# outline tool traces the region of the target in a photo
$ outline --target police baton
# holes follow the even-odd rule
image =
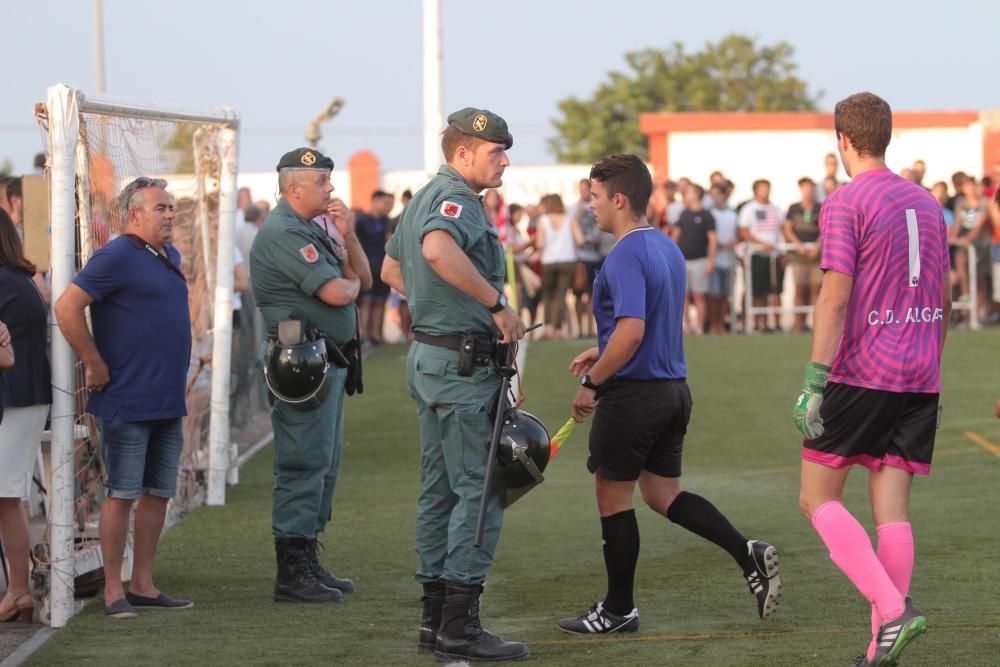
[[[501,376],[501,383],[495,408],[495,415],[487,457],[483,488],[475,532],[473,546],[478,549],[482,544],[488,502],[489,503],[501,434],[506,411],[505,409],[511,378],[517,373],[513,365],[511,344],[501,344],[499,359],[498,372]],[[526,333],[543,326],[540,322],[526,329]]]

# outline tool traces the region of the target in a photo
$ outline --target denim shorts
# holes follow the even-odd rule
[[[729,297],[731,293],[732,277],[732,267],[720,267],[716,266],[713,271],[708,280],[708,293],[713,295],[720,296]]]
[[[182,418],[129,422],[116,417],[111,420],[98,419],[101,437],[101,448],[106,470],[105,483],[108,497],[130,500],[139,498],[143,494],[168,498],[175,496],[179,461],[183,446]]]

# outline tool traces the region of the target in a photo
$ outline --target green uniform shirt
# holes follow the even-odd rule
[[[489,334],[495,331],[494,321],[487,307],[449,284],[434,271],[422,254],[422,241],[429,232],[439,230],[448,232],[484,278],[499,291],[503,289],[505,274],[504,254],[497,231],[489,221],[480,199],[457,171],[445,164],[425,187],[418,191],[407,207],[395,232],[386,245],[387,254],[400,263],[414,330],[431,335],[446,335],[472,331]]]
[[[262,313],[269,337],[276,336],[278,322],[288,319],[296,309],[337,343],[345,343],[354,337],[356,329],[355,305],[341,306],[330,306],[313,295],[321,286],[331,279],[343,277],[339,259],[329,250],[326,243],[334,243],[317,225],[301,217],[282,199],[268,216],[256,236],[250,252],[250,275],[255,300]]]

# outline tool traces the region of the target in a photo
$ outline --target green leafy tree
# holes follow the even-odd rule
[[[191,174],[195,172],[194,153],[194,136],[198,126],[188,123],[179,123],[170,128],[169,132],[161,141],[164,154],[161,158],[166,161],[166,171],[176,173]]]
[[[688,53],[678,41],[665,50],[648,49],[626,53],[627,73],[612,71],[589,99],[566,98],[557,104],[562,117],[553,121],[557,136],[549,140],[550,151],[562,162],[587,163],[612,153],[631,152],[646,156],[646,141],[639,129],[638,116],[645,112],[738,111],[814,111],[820,94],[810,95],[806,83],[797,77],[793,47],[783,41],[770,45],[760,45],[755,37],[731,33],[716,43],[709,43],[700,51]]]

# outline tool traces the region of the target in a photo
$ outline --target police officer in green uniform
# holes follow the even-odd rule
[[[524,643],[504,641],[481,628],[479,618],[479,597],[499,538],[503,513],[499,488],[490,497],[482,547],[472,546],[483,486],[487,443],[491,433],[490,408],[501,383],[491,357],[498,334],[504,343],[522,339],[526,328],[504,297],[505,261],[496,230],[489,221],[478,193],[501,185],[513,140],[503,119],[487,110],[467,108],[450,115],[441,142],[447,164],[413,197],[387,247],[382,279],[408,297],[415,340],[407,358],[407,382],[416,403],[421,439],[421,490],[417,505],[416,547],[421,563],[415,578],[423,585],[423,609],[418,648],[435,651],[441,659],[501,660],[527,658],[528,652]],[[467,345],[473,354],[460,356],[459,347]]]
[[[360,289],[370,288],[371,276],[367,260],[355,234],[353,215],[340,199],[331,199],[333,161],[314,149],[301,148],[282,155],[277,167],[281,200],[267,217],[249,251],[253,294],[265,322],[269,344],[264,346],[276,354],[283,348],[276,342],[280,322],[298,319],[318,342],[315,349],[327,349],[321,344],[346,345],[357,333],[356,299]],[[332,502],[341,458],[346,370],[329,364],[322,391],[309,401],[293,404],[282,399],[281,377],[270,397],[275,448],[272,523],[278,566],[274,595],[275,601],[340,602],[354,587],[352,581],[334,576],[318,563],[315,540],[331,516]],[[335,223],[329,234],[311,220],[327,213]],[[264,352],[263,365],[277,361]]]

